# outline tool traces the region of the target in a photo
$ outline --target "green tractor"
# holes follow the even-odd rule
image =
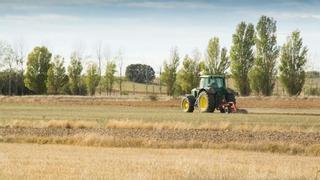
[[[193,112],[195,107],[198,107],[200,112],[214,112],[214,110],[218,110],[222,113],[232,113],[237,112],[235,93],[234,91],[226,87],[225,77],[218,75],[205,75],[200,77],[200,83],[199,87],[191,90],[191,94],[186,94],[181,103],[182,110],[185,112]]]

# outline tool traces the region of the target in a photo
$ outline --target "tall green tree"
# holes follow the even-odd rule
[[[26,87],[30,89],[32,91],[37,94],[45,94],[47,91],[46,87],[47,75],[48,71],[50,67],[50,62],[52,55],[46,47],[42,46],[43,47],[35,47],[29,55],[28,54],[27,68],[24,81],[26,85]]]
[[[255,32],[254,27],[252,24],[246,24],[245,22],[241,22],[237,27],[236,31],[233,35],[233,44],[231,48],[230,54],[231,64],[231,68],[232,76],[235,82],[235,84],[237,88],[242,96],[248,96],[250,93],[250,86],[248,74],[250,69],[252,68],[254,61],[253,47],[255,43],[254,40],[254,36]]]
[[[108,61],[106,66],[106,70],[104,80],[104,85],[106,89],[107,93],[107,95],[111,95],[113,86],[115,81],[116,65],[113,61]]]
[[[83,68],[81,61],[80,55],[79,57],[76,52],[71,55],[71,61],[69,66],[68,67],[69,86],[69,87],[72,94],[76,95],[83,94],[79,91],[81,91],[82,82],[81,79],[81,75]]]
[[[173,96],[176,90],[176,85],[177,67],[178,69],[180,59],[177,48],[173,48],[171,51],[171,54],[170,59],[167,63],[165,60],[164,65],[164,71],[161,75],[161,82],[165,82],[163,83],[166,84],[167,88],[167,95],[172,96]]]
[[[99,70],[97,65],[95,64],[89,64],[87,69],[86,84],[89,95],[93,96],[95,93],[96,87],[98,86],[100,79]]]
[[[180,69],[177,75],[177,83],[180,87],[181,91],[181,93],[190,93],[192,89],[198,86],[200,78],[199,73],[200,75],[200,62],[196,60],[192,59],[187,55],[186,55],[183,61],[183,65],[182,69]]]
[[[55,56],[53,61],[48,71],[48,75],[46,84],[47,88],[47,93],[50,94],[58,94],[63,92],[63,88],[68,82],[68,77],[66,74],[66,70],[64,66],[64,60],[61,56],[57,55],[58,56]]]
[[[229,67],[230,65],[229,57],[227,55],[227,49],[225,48],[220,49],[219,40],[219,38],[217,37],[213,37],[215,38],[210,39],[208,44],[207,51],[206,63],[205,72],[207,74],[224,75]]]
[[[277,72],[276,64],[279,53],[279,48],[277,45],[277,39],[276,32],[277,28],[276,26],[276,22],[273,18],[262,16],[259,21],[256,27],[256,36],[255,40],[256,48],[256,53],[255,62],[249,74],[250,83],[252,88],[257,94],[261,94],[267,96],[272,95],[273,89],[275,84]]]
[[[305,80],[306,73],[305,72],[305,67],[307,60],[307,54],[308,50],[306,46],[303,46],[303,41],[299,31],[294,31],[289,38],[288,36],[287,42],[283,45],[281,50],[280,69],[280,80],[281,82],[284,86],[287,92],[290,96],[294,95],[298,95],[301,93]]]
[[[144,64],[130,64],[130,65],[126,67],[126,71],[125,74],[129,81],[131,81],[139,83],[151,83],[155,78],[155,72],[151,66]]]

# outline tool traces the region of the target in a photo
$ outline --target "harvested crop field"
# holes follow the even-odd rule
[[[320,155],[320,132],[315,133],[293,132],[278,132],[264,131],[260,132],[244,131],[215,130],[203,129],[146,129],[98,128],[77,128],[73,129],[67,128],[8,128],[0,128],[0,141],[5,142],[25,142],[43,144],[66,144],[92,146],[115,147],[136,147],[159,148],[205,148],[228,149],[236,149],[269,152],[274,152],[292,154],[301,154],[317,156]]]
[[[0,179],[106,179],[209,179],[316,179],[319,175],[320,157],[295,156],[263,153],[223,150],[197,149],[155,149],[133,148],[112,148],[86,147],[59,145],[9,144],[4,144],[0,143]]]
[[[80,135],[96,134],[97,137],[104,137],[102,136],[113,137],[114,139],[137,138],[145,138],[146,141],[190,141],[208,143],[236,143],[234,142],[243,143],[254,143],[270,141],[270,142],[289,143],[293,143],[305,145],[320,144],[320,132],[313,133],[299,132],[272,132],[264,131],[260,132],[244,131],[213,130],[207,129],[135,129],[109,128],[84,128],[80,129],[58,128],[0,128],[0,136],[3,137],[17,136],[24,137],[70,137]]]
[[[184,113],[177,107],[135,107],[121,106],[99,105],[81,105],[75,104],[71,105],[63,104],[24,104],[2,103],[0,106],[0,126],[40,126],[42,122],[54,121],[59,122],[70,121],[74,124],[81,121],[85,121],[87,126],[89,122],[91,127],[103,127],[105,126],[112,127],[112,122],[116,122],[115,127],[121,126],[124,128],[140,128],[145,126],[155,128],[158,126],[169,126],[172,128],[179,128],[181,125],[183,128],[196,129],[200,128],[238,130],[263,131],[292,131],[315,132],[320,131],[320,109],[312,109],[278,108],[274,109],[268,108],[246,108],[249,114],[222,114],[217,112],[213,113],[200,113],[196,111],[193,113]]]
[[[88,178],[99,179],[107,177],[111,179],[126,179],[135,177],[139,179],[262,179],[270,178],[275,179],[309,179],[318,177],[320,162],[320,103],[318,98],[311,99],[297,98],[282,98],[278,101],[274,98],[239,98],[238,105],[249,112],[245,114],[200,113],[196,109],[195,113],[182,113],[179,107],[179,101],[162,99],[157,101],[150,101],[150,99],[133,99],[127,100],[123,97],[116,99],[111,98],[31,96],[32,97],[0,97],[0,179],[27,177],[31,179],[41,179],[45,178],[58,179],[71,179]],[[19,169],[19,174],[14,170]],[[270,106],[275,103],[274,107]]]
[[[201,113],[197,112],[191,113],[183,113],[178,107],[148,107],[135,107],[100,105],[79,105],[75,104],[71,106],[63,103],[59,104],[23,104],[3,103],[0,107],[0,141],[5,142],[37,143],[42,144],[67,144],[91,146],[118,147],[176,148],[203,148],[226,149],[237,149],[253,151],[274,152],[291,154],[320,155],[320,109],[298,109],[288,108],[284,109],[258,108],[247,108],[249,114],[241,114]]]

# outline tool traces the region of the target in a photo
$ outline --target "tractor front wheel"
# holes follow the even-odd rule
[[[191,96],[187,96],[183,98],[181,103],[181,107],[184,112],[192,112],[194,111],[195,97],[190,95]]]
[[[214,104],[214,96],[212,94],[208,94],[208,93],[204,91],[205,92],[201,92],[198,98],[198,105],[200,112],[214,112],[215,107]]]

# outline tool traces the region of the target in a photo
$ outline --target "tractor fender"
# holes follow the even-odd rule
[[[194,95],[190,94],[185,94],[184,98],[185,97],[191,97],[192,99],[196,99]],[[193,101],[193,103],[194,103],[194,102]]]

